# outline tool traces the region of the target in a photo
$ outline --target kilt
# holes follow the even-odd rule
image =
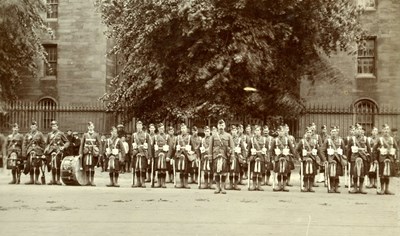
[[[234,173],[239,174],[241,171],[241,166],[239,160],[240,159],[236,157],[236,154],[235,156],[229,163],[229,173],[233,174]]]
[[[161,150],[157,151],[156,150],[155,157],[155,169],[158,171],[166,171],[167,169],[166,154],[167,156],[166,152],[160,151]]]
[[[355,177],[360,177],[362,178],[368,173],[369,169],[369,163],[361,158],[358,159],[361,159],[359,163],[360,163],[359,169],[357,166],[357,162],[358,158],[353,161],[351,163],[351,169],[350,171],[352,176]]]
[[[316,161],[310,158],[304,158],[307,160],[303,160],[303,176],[309,177],[313,176],[317,174],[317,167]],[[308,161],[309,160],[311,161]]]
[[[218,157],[214,159],[213,160],[213,173],[216,174],[225,174],[229,172],[229,164],[226,159],[221,156],[222,157]]]
[[[274,172],[283,175],[287,175],[291,170],[289,168],[289,162],[286,157],[280,157],[275,163]]]
[[[264,162],[263,158],[255,158],[255,160],[251,161],[250,164],[250,172],[253,173],[257,174],[261,174],[265,173],[266,170],[265,165],[265,160]]]
[[[393,161],[389,159],[385,159],[385,161],[383,162],[379,162],[379,176],[382,177],[392,177],[396,176],[396,163]]]
[[[180,156],[176,158],[174,164],[175,164],[175,168],[176,172],[181,172],[179,173],[187,174],[189,170],[190,164],[189,160],[188,159],[184,154],[180,154]]]
[[[61,165],[62,158],[62,154],[61,152],[54,156],[50,154],[51,155],[47,155],[46,160],[48,171],[50,172],[51,169],[60,169]]]
[[[108,159],[108,166],[110,174],[112,172],[118,172],[120,169],[120,163],[119,158],[118,158],[113,155],[109,155],[107,159]]]
[[[132,165],[136,172],[146,172],[146,171],[148,164],[146,156],[145,156],[140,153],[138,153],[133,159],[134,163],[133,161]]]
[[[82,164],[84,172],[85,171],[94,170],[95,167],[97,163],[97,158],[93,157],[93,155],[91,155],[87,154],[83,156],[83,164]]]
[[[208,159],[203,159],[203,161],[201,163],[201,170],[204,172],[210,173],[211,172],[213,167],[213,163],[212,159],[206,158]]]
[[[332,177],[336,177],[343,176],[344,173],[342,164],[340,163],[342,162],[330,162],[328,166],[328,170],[327,171],[329,176]]]

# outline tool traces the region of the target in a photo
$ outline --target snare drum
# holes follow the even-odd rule
[[[64,184],[67,185],[86,185],[88,181],[86,176],[82,170],[80,170],[81,168],[81,159],[77,156],[67,156],[62,160],[61,167],[61,178]]]

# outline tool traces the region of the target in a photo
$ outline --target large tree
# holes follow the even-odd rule
[[[108,102],[109,109],[122,109],[130,116],[145,117],[154,120],[187,117],[232,115],[243,114],[261,117],[268,115],[295,116],[302,110],[302,102],[299,96],[299,83],[301,78],[312,73],[316,66],[325,63],[323,57],[339,50],[350,51],[355,44],[360,41],[362,31],[358,22],[359,10],[348,0],[152,0],[103,0],[99,6],[105,23],[108,27],[107,35],[115,40],[116,44],[110,53],[119,55],[123,61],[122,71],[110,82],[115,88],[102,98]],[[248,92],[243,89],[248,86],[256,88],[258,92]]]
[[[0,3],[0,101],[4,101],[17,99],[18,95],[17,93],[18,87],[22,82],[24,78],[30,79],[35,78],[37,71],[36,61],[40,58],[45,59],[45,52],[41,44],[39,35],[47,30],[44,22],[40,14],[46,12],[46,4],[41,0],[1,0]]]

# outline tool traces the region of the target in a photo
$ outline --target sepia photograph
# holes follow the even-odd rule
[[[111,235],[200,236],[268,235],[281,236],[400,236],[400,69],[400,0],[0,0],[0,235],[27,236]]]

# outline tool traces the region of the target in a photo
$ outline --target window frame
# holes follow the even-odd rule
[[[46,13],[46,19],[49,21],[53,21],[58,19],[58,15],[59,11],[58,12],[59,1],[57,0],[47,0],[46,3],[48,7],[48,11]],[[55,11],[53,11],[54,9],[52,8],[55,8]],[[50,12],[50,10],[52,11],[54,12]]]
[[[373,41],[372,53],[374,54],[370,55],[360,55],[359,51],[361,50],[357,49],[357,54],[356,73],[356,78],[377,78],[377,65],[376,67],[377,59],[377,43],[376,36],[371,36],[364,39],[366,41],[366,47],[364,51],[368,51],[369,42]],[[359,63],[364,59],[372,59],[372,73],[367,72],[363,71],[359,72],[359,70],[360,66],[364,65]]]
[[[58,45],[56,44],[43,44],[43,46],[47,54],[46,56],[47,62],[48,63],[43,63],[44,65],[44,69],[43,76],[44,74],[44,79],[48,79],[52,80],[57,78],[58,70]],[[50,64],[55,71],[54,73],[49,73],[48,75],[49,65],[47,64]],[[53,52],[49,52],[49,49],[54,49],[54,51]]]

